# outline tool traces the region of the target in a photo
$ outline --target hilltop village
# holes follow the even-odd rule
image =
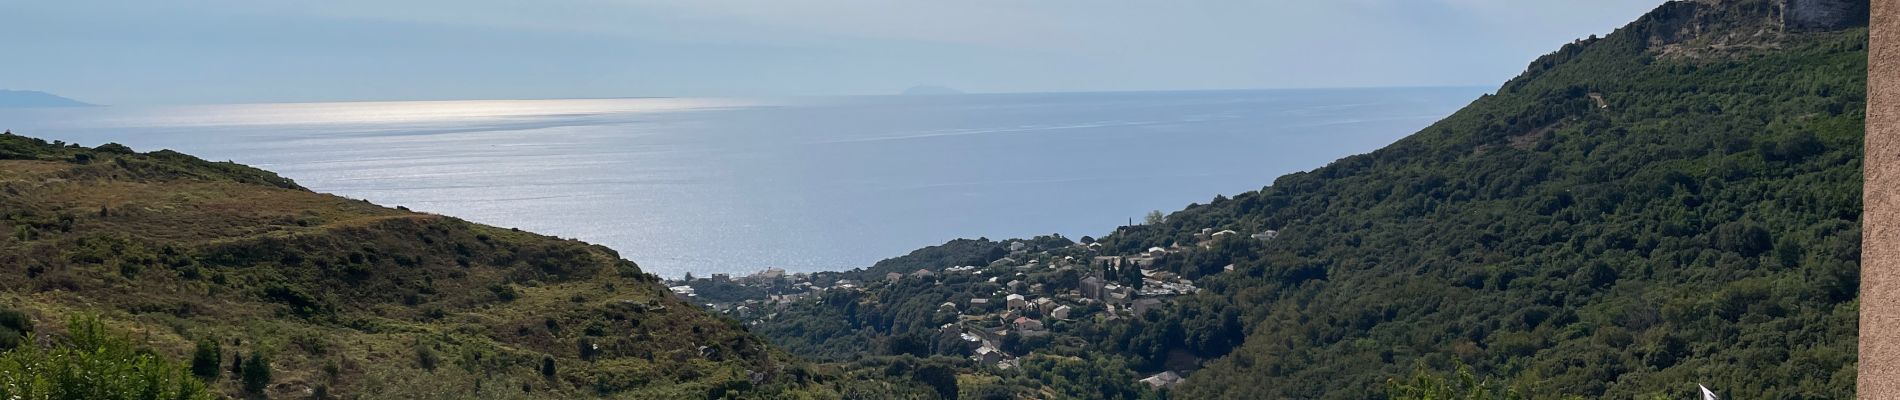
[[[962,355],[979,364],[1002,369],[1014,368],[1018,358],[1037,346],[1022,344],[1052,341],[1080,321],[1109,324],[1136,319],[1178,297],[1202,290],[1175,268],[1164,268],[1159,261],[1207,249],[1225,240],[1264,242],[1275,239],[1279,232],[1270,230],[1251,234],[1208,228],[1194,235],[1195,244],[1154,247],[1132,254],[1106,254],[1103,245],[1085,237],[1078,243],[1056,236],[990,242],[1003,249],[998,257],[983,263],[891,270],[892,259],[873,268],[843,272],[789,273],[776,267],[739,277],[726,274],[670,280],[666,283],[674,294],[755,327],[776,322],[786,310],[827,295],[844,292],[860,294],[920,287],[944,288],[949,295],[934,307],[931,317],[945,322],[935,328],[933,343],[958,343],[946,353]],[[1155,389],[1171,387],[1183,380],[1180,373],[1165,371],[1141,380]],[[936,345],[934,352],[945,353],[942,345]],[[1232,272],[1232,264],[1220,269]]]

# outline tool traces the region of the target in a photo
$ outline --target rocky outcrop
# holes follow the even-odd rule
[[[1869,0],[1692,0],[1666,3],[1630,26],[1647,39],[1649,48],[1664,57],[1706,58],[1744,52],[1754,49],[1777,49],[1787,34],[1835,31],[1865,26],[1868,20]]]
[[[1833,31],[1868,25],[1869,17],[1869,0],[1786,0],[1782,6],[1784,29],[1790,32]]]

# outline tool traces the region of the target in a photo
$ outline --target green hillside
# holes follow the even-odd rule
[[[1366,398],[1434,396],[1433,378],[1468,369],[1489,389],[1530,398],[1687,398],[1702,383],[1732,398],[1852,398],[1855,378],[1861,163],[1866,64],[1865,1],[1728,0],[1668,3],[1612,34],[1577,41],[1533,62],[1523,74],[1442,121],[1383,149],[1276,179],[1271,186],[1177,211],[1158,224],[1125,227],[1101,239],[1102,248],[1075,247],[1032,254],[1050,267],[1014,266],[866,284],[865,290],[824,294],[759,320],[759,332],[803,355],[850,360],[849,348],[883,356],[969,355],[967,348],[944,342],[936,327],[976,313],[939,307],[1017,291],[1060,298],[1076,289],[1075,278],[1092,274],[1127,284],[1144,280],[1127,269],[1061,259],[1137,255],[1163,247],[1149,268],[1193,280],[1202,290],[1133,319],[1079,306],[1079,318],[1054,322],[1047,336],[1007,350],[1024,361],[1007,370],[974,362],[963,370],[1017,397],[1155,397],[1131,381],[1167,370],[1186,375],[1184,384],[1165,393],[1172,398]],[[960,241],[888,261],[890,273],[988,262],[1002,256],[988,241]],[[1044,284],[1042,290],[1009,288],[987,275]],[[1205,232],[1231,229],[1243,234],[1208,239]],[[1247,234],[1278,230],[1270,242]]]
[[[1099,239],[956,240],[853,271],[759,278],[722,276],[689,283],[736,321],[678,299],[649,274],[603,247],[311,192],[267,171],[164,151],[140,153],[114,143],[91,148],[0,133],[0,398],[168,397],[383,398],[1198,398],[1239,399],[1494,398],[1687,398],[1702,383],[1730,398],[1833,399],[1854,397],[1867,29],[1865,0],[1705,0],[1668,3],[1612,34],[1570,43],[1464,109],[1386,148],[1279,178],[1259,191],[1220,197]],[[112,372],[116,380],[59,373],[73,368]]]
[[[0,320],[25,322],[0,325],[0,344],[24,352],[41,343],[65,342],[67,321],[97,317],[104,327],[173,361],[196,355],[209,365],[201,375],[215,391],[229,395],[262,394],[283,398],[563,398],[603,396],[629,398],[717,397],[724,394],[770,397],[828,393],[799,367],[732,322],[674,298],[650,275],[603,247],[311,192],[269,172],[230,163],[208,162],[171,151],[140,153],[113,143],[91,149],[8,134],[0,137],[0,287]],[[264,385],[247,389],[238,373],[261,361],[269,373]]]
[[[1203,227],[1280,231],[1279,239],[1231,258],[1238,271],[1208,281],[1207,309],[1240,309],[1248,336],[1238,348],[1196,348],[1216,361],[1191,376],[1179,394],[1194,398],[1366,398],[1384,383],[1418,368],[1452,372],[1458,363],[1538,393],[1621,399],[1662,392],[1678,399],[1703,383],[1735,398],[1852,398],[1855,380],[1860,198],[1867,36],[1864,27],[1802,33],[1782,24],[1783,1],[1673,2],[1606,37],[1573,43],[1534,62],[1522,76],[1426,130],[1373,153],[1341,159],[1323,168],[1278,178],[1271,187],[1175,212],[1164,224],[1126,229],[1103,240],[1125,251],[1175,242]],[[1179,309],[1173,315],[1208,315]]]

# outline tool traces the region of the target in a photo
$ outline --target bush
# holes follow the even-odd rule
[[[424,344],[418,344],[416,348],[418,363],[423,369],[433,372],[439,363],[440,357],[433,348],[432,346]]]
[[[515,288],[511,285],[505,284],[497,284],[490,287],[490,289],[497,297],[500,301],[507,302],[517,299],[519,295]]]
[[[0,354],[0,399],[212,399],[203,383],[193,378],[185,367],[158,356],[149,349],[136,347],[125,337],[109,333],[97,317],[76,317],[69,321],[69,337],[46,350],[35,346],[22,346]]]
[[[12,349],[28,342],[27,339],[32,331],[32,320],[23,313],[15,310],[7,309],[0,309],[0,351]]]
[[[220,370],[222,358],[221,346],[218,341],[206,339],[199,342],[194,351],[191,363],[191,372],[200,379],[207,382],[215,381],[220,374]]]
[[[244,361],[241,377],[243,389],[250,393],[262,393],[268,386],[272,378],[272,374],[269,360],[267,356],[260,353],[254,353],[250,358]]]
[[[124,154],[133,154],[136,152],[129,147],[122,144],[114,143],[106,143],[95,148],[95,150],[103,153]]]

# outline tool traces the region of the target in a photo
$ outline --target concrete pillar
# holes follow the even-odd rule
[[[1900,1],[1876,0],[1872,2],[1871,34],[1869,52],[1869,87],[1865,150],[1862,235],[1863,239],[1859,336],[1858,398],[1863,399],[1900,399]]]

